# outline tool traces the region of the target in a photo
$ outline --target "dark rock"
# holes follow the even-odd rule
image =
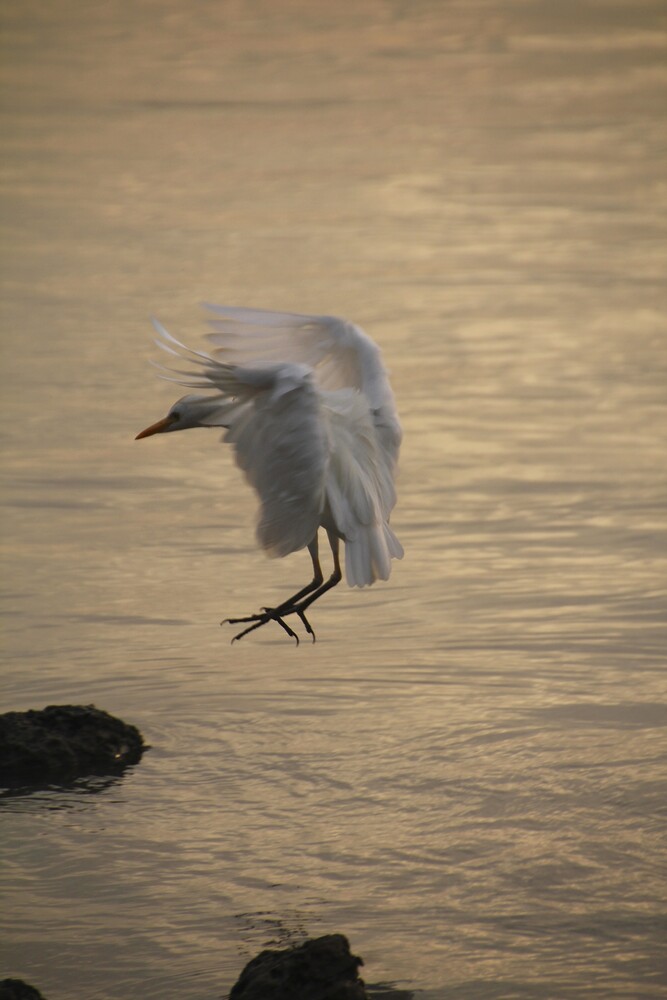
[[[136,728],[92,706],[76,706],[67,705],[23,712],[11,712],[0,715],[0,783],[12,786],[21,784],[69,778],[90,774],[118,774],[129,764],[138,762],[145,747],[142,736]]]
[[[281,951],[265,950],[247,964],[229,995],[229,1000],[368,1000],[364,985],[358,974],[358,968],[363,964],[363,960],[351,954],[348,941],[343,935],[333,934],[310,940],[300,946]]]
[[[35,988],[21,980],[9,978],[0,981],[0,1000],[45,1000],[42,994]]]

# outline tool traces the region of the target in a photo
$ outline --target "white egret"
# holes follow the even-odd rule
[[[338,543],[344,541],[346,582],[352,587],[363,587],[389,578],[392,558],[401,558],[404,550],[388,523],[395,500],[394,476],[402,433],[391,388],[376,344],[358,327],[343,319],[209,305],[216,318],[211,321],[210,354],[189,349],[174,338],[154,319],[159,346],[172,355],[198,367],[191,371],[171,371],[173,381],[185,386],[214,390],[214,396],[187,395],[178,400],[163,419],[143,430],[136,438],[195,427],[225,427],[224,440],[232,444],[237,462],[261,500],[256,539],[268,555],[280,557],[307,547],[312,561],[313,580],[275,607],[266,607],[256,614],[224,621],[248,626],[233,638],[238,639],[270,621],[275,621],[298,643],[298,637],[284,619],[295,614],[315,642],[315,634],[305,614],[309,606],[342,579]],[[318,528],[325,529],[333,557],[333,572],[325,582],[318,555]]]

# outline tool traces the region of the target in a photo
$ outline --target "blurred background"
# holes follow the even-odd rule
[[[665,995],[665,853],[667,332],[665,325],[665,121],[667,20],[663,2],[648,0],[363,0],[335,5],[299,0],[4,1],[2,5],[2,320],[4,608],[3,711],[90,702],[138,726],[153,749],[121,778],[7,796],[2,803],[3,907],[2,974],[25,977],[52,1000],[221,997],[258,949],[333,931],[347,933],[373,995],[449,998],[634,998]],[[154,378],[151,314],[194,348],[207,330],[200,301],[349,316],[381,345],[406,430],[393,525],[407,552],[389,582],[361,592],[339,587],[312,611],[318,642],[295,649],[279,629],[263,629],[232,647],[219,620],[277,602],[310,576],[307,553],[271,562],[254,546],[254,498],[213,430],[134,442],[135,433],[164,414],[180,391]]]

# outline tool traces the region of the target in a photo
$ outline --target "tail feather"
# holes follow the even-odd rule
[[[345,540],[345,559],[346,577],[349,587],[364,587],[372,584],[377,580],[387,580],[391,573],[391,558],[401,558],[403,554],[402,546],[387,523],[360,526],[354,538]]]

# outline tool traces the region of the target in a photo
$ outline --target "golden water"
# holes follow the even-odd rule
[[[523,3],[518,0],[331,4],[298,2],[8,3],[3,58],[3,293],[5,709],[92,702],[139,726],[153,749],[124,779],[4,800],[3,974],[24,976],[53,1000],[218,997],[262,946],[342,930],[365,960],[365,978],[428,998],[633,998],[664,995],[666,635],[667,333],[665,324],[664,15],[658,2]],[[308,577],[307,554],[272,563],[254,548],[251,494],[214,431],[134,441],[134,433],[163,414],[176,394],[151,372],[150,313],[195,347],[205,328],[199,300],[350,316],[382,344],[406,429],[394,526],[407,551],[388,584],[361,592],[338,588],[312,611],[319,642],[295,649],[279,629],[267,629],[232,647],[218,620],[276,602]]]

